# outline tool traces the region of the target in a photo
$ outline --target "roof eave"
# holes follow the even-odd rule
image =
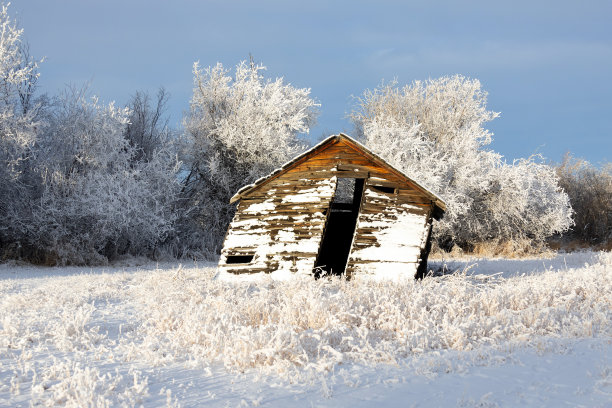
[[[387,167],[399,176],[407,180],[414,185],[431,199],[434,205],[444,212],[446,211],[446,205],[442,199],[430,191],[419,183],[390,164],[362,144],[341,132],[340,134],[331,136],[291,160],[287,162],[267,176],[258,179],[255,183],[244,186],[230,199],[230,203],[234,203],[275,178],[285,170],[306,160],[313,155],[319,150],[342,139],[351,144],[359,151],[368,156],[373,160],[378,162]]]

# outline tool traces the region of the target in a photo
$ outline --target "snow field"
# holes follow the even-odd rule
[[[298,278],[281,282],[264,275],[248,281],[227,282],[216,278],[216,267],[180,266],[131,268],[121,271],[92,270],[87,274],[77,274],[83,270],[63,268],[59,277],[46,269],[0,266],[0,405],[130,406],[149,403],[179,405],[181,391],[170,378],[163,386],[150,380],[160,376],[158,370],[180,366],[205,376],[247,373],[255,382],[275,377],[282,384],[319,384],[317,393],[333,399],[329,376],[342,379],[344,386],[357,387],[365,380],[354,367],[409,367],[409,375],[426,376],[458,371],[466,364],[494,365],[498,355],[520,349],[533,349],[536,353],[556,352],[564,339],[612,339],[612,255],[600,253],[591,265],[575,268],[556,263],[556,268],[524,276],[478,275],[478,265],[461,273],[417,281],[381,282],[356,279],[352,281]],[[611,366],[604,361],[597,374],[600,388],[612,392]],[[214,397],[210,392],[191,401],[194,406]],[[262,399],[246,400],[246,404],[258,405]],[[446,361],[439,354],[456,356]]]

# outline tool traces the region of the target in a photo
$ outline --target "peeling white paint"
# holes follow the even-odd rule
[[[272,199],[270,199],[260,203],[254,203],[250,205],[243,210],[243,212],[248,213],[266,213],[275,209],[275,205]]]

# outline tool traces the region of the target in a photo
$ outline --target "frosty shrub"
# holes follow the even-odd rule
[[[212,252],[217,252],[236,207],[228,202],[239,188],[265,175],[276,167],[302,151],[305,146],[299,141],[298,136],[308,132],[315,119],[318,105],[310,96],[310,89],[297,88],[285,83],[282,78],[266,79],[262,75],[266,67],[243,61],[236,66],[233,76],[219,63],[202,71],[198,63],[194,64],[194,86],[190,111],[185,121],[185,128],[191,140],[188,159],[191,167],[185,181],[189,198],[188,205],[198,223],[206,232],[208,249]]]
[[[529,240],[539,244],[548,236],[565,230],[571,225],[571,210],[567,196],[560,188],[554,172],[536,156],[509,164],[505,163],[500,155],[485,148],[491,143],[492,135],[484,126],[500,114],[486,109],[487,93],[481,89],[480,81],[457,75],[422,82],[416,81],[402,88],[397,87],[396,83],[383,84],[374,90],[366,90],[357,101],[357,105],[351,115],[358,136],[371,149],[433,191],[441,195],[447,204],[447,211],[443,220],[435,225],[434,236],[443,247],[449,248],[456,244],[469,250],[475,243]]]
[[[158,242],[172,230],[175,217],[173,209],[179,187],[176,175],[177,163],[172,151],[162,145],[151,151],[148,160],[137,160],[138,151],[124,135],[130,112],[127,108],[117,108],[112,104],[105,106],[100,104],[96,98],[88,98],[84,92],[72,91],[57,99],[49,125],[41,136],[37,152],[37,166],[41,176],[42,192],[34,216],[36,242],[61,263],[98,263],[123,253],[150,255]]]
[[[612,163],[606,163],[600,169],[586,161],[574,158],[568,153],[557,168],[560,184],[569,196],[571,204],[575,212],[574,216],[575,226],[568,232],[567,237],[575,238],[589,245],[605,244],[612,241]]]
[[[489,173],[489,183],[485,191],[476,194],[472,210],[481,217],[483,222],[474,224],[471,237],[467,237],[472,242],[482,242],[484,237],[487,242],[498,240],[502,243],[520,243],[527,240],[534,244],[542,244],[545,238],[561,231],[565,231],[571,223],[572,210],[566,193],[560,189],[554,167],[545,164],[541,156],[534,156],[527,159],[516,160],[512,164],[500,163]]]

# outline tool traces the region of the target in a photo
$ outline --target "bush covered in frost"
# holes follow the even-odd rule
[[[542,243],[547,236],[567,230],[571,223],[572,212],[567,195],[559,186],[554,170],[537,157],[519,160],[511,164],[506,163],[499,154],[485,148],[491,143],[492,135],[484,126],[500,114],[486,109],[486,93],[482,89],[479,81],[458,75],[421,82],[417,81],[400,89],[395,83],[384,84],[373,90],[366,90],[357,101],[357,105],[351,116],[358,136],[371,149],[442,197],[447,204],[447,212],[443,220],[435,225],[434,236],[443,247],[451,247],[455,244],[468,249],[481,242],[499,242],[529,240],[533,243]]]
[[[152,255],[158,245],[172,231],[176,215],[174,208],[179,190],[177,159],[172,143],[159,143],[143,157],[141,147],[131,142],[126,135],[131,110],[102,104],[94,97],[88,97],[84,91],[69,90],[58,98],[35,97],[39,64],[29,56],[22,34],[8,14],[7,6],[2,6],[0,13],[0,76],[2,83],[0,87],[0,257],[25,258],[30,261],[49,263],[101,263],[121,253]]]
[[[567,154],[557,168],[560,184],[569,197],[572,206],[575,212],[574,217],[575,224],[565,237],[579,240],[588,245],[608,245],[612,243],[612,163],[607,163],[598,168],[586,161],[574,158]]]
[[[89,99],[82,93],[69,93],[58,100],[50,121],[38,143],[36,166],[40,175],[41,193],[38,206],[33,210],[33,220],[36,230],[33,234],[33,243],[56,257],[59,262],[81,263],[100,263],[124,253],[152,255],[156,245],[173,230],[173,223],[176,217],[173,208],[179,189],[176,158],[168,147],[161,145],[151,152],[148,160],[136,160],[138,151],[124,135],[130,110],[117,108],[112,105],[103,106],[94,98]]]

